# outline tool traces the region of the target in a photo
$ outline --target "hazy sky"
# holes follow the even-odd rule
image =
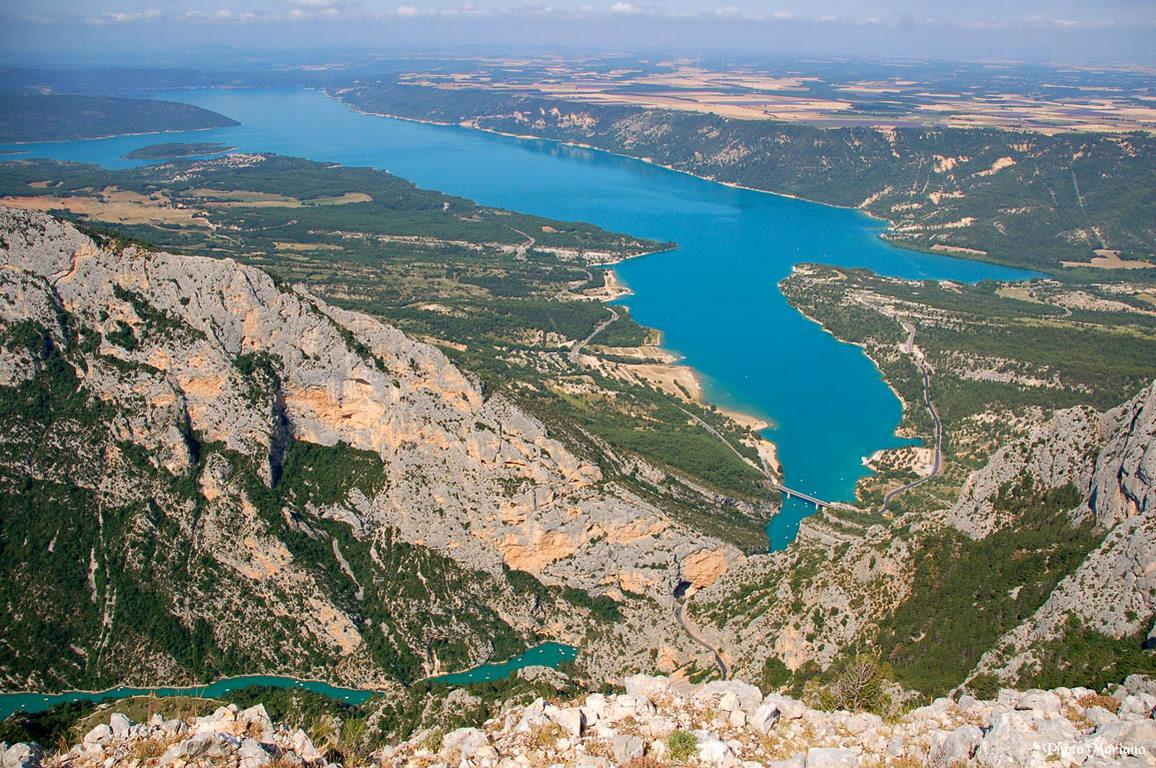
[[[765,3],[740,0],[671,0],[663,3],[644,0],[433,0],[193,0],[5,0],[0,8],[0,52],[8,56],[40,50],[132,56],[215,45],[254,50],[324,45],[382,49],[477,44],[541,47],[564,44],[638,49],[670,47],[906,57],[1011,58],[1092,61],[1153,62],[1156,58],[1156,0],[941,0],[771,0]]]

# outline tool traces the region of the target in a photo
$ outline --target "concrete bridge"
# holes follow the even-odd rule
[[[793,497],[815,505],[817,511],[821,511],[824,508],[853,508],[848,505],[837,502],[828,502],[811,495],[785,486],[778,483],[772,483],[774,488],[782,493],[789,498]]]

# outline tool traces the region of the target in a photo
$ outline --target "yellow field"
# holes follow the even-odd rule
[[[1094,251],[1097,255],[1087,262],[1062,261],[1063,267],[1090,267],[1100,269],[1143,269],[1155,266],[1152,262],[1120,259],[1119,251],[1102,249]]]
[[[325,205],[340,205],[373,201],[372,197],[365,193],[351,192],[335,197],[326,197],[303,200],[297,198],[275,194],[238,190],[225,191],[205,188],[192,190],[191,194],[208,199],[205,205],[217,207],[295,207]]]
[[[750,69],[716,71],[672,61],[659,62],[670,71],[652,73],[621,69],[610,72],[593,72],[581,62],[558,62],[546,68],[550,75],[533,80],[506,81],[486,69],[471,73],[412,73],[401,76],[404,82],[442,88],[478,88],[539,93],[573,101],[709,113],[740,119],[772,119],[790,122],[839,124],[853,107],[842,98],[815,98],[804,91],[820,77],[786,76]],[[1047,134],[1071,131],[1099,132],[1156,131],[1156,105],[1138,104],[1122,91],[1118,100],[1109,88],[1096,89],[1086,97],[1044,98],[1013,93],[999,93],[980,97],[922,90],[917,82],[897,78],[832,84],[835,91],[850,98],[901,96],[912,106],[895,115],[866,117],[868,123],[884,127],[915,124],[970,128],[985,127],[1029,130]],[[533,62],[493,59],[481,63],[501,66],[509,73],[513,64],[529,65]]]
[[[0,204],[18,208],[44,211],[64,209],[72,213],[112,223],[135,224],[159,223],[201,227],[211,226],[202,211],[194,208],[174,207],[166,197],[151,197],[124,190],[105,189],[97,197],[77,196],[60,198],[49,196],[0,198]]]

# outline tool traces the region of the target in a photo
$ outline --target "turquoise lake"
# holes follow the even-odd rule
[[[359,114],[315,91],[206,90],[165,93],[164,97],[203,106],[241,121],[241,126],[207,131],[1,147],[29,151],[15,157],[41,157],[92,162],[115,168],[143,164],[119,157],[133,149],[161,141],[220,141],[247,151],[265,151],[388,170],[423,186],[492,205],[563,219],[588,221],[610,229],[680,244],[677,250],[636,259],[613,267],[635,294],[622,300],[639,322],[662,330],[665,345],[700,373],[707,401],[760,416],[773,425],[763,434],[778,445],[787,485],[827,500],[852,500],[855,482],[867,472],[861,461],[877,450],[903,444],[894,434],[902,406],[858,347],[841,343],[787,305],[776,285],[799,262],[816,262],[866,267],[893,277],[963,281],[1027,279],[1030,272],[894,248],[878,239],[883,225],[857,212],[717,184],[610,154],[541,141],[497,136],[458,127],[435,126]],[[794,539],[800,520],[814,508],[791,500],[767,527],[772,549],[782,549]]]
[[[293,678],[270,676],[243,676],[221,680],[205,686],[148,688],[119,687],[99,692],[70,692],[49,695],[26,693],[0,694],[0,721],[17,711],[38,712],[60,703],[85,700],[96,701],[151,694],[162,696],[183,695],[211,698],[218,698],[247,687],[260,686],[283,688],[298,688],[323,694],[331,698],[353,704],[363,703],[373,695],[373,691],[338,687],[315,681],[300,681]],[[577,651],[573,647],[551,642],[531,648],[522,654],[504,662],[483,665],[466,672],[441,676],[428,679],[431,684],[458,685],[504,679],[516,670],[529,666],[543,666],[556,667],[575,658]]]

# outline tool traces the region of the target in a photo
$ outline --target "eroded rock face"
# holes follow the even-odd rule
[[[1092,479],[1094,493],[1090,502],[1097,524],[1104,529],[1124,520],[1151,514],[1156,508],[1156,383],[1130,402],[1107,413],[1102,420],[1102,431],[1107,436]]]
[[[733,559],[724,547],[711,550],[701,550],[690,555],[683,560],[681,566],[681,578],[695,587],[703,587],[710,586],[723,574],[727,571]]]
[[[74,369],[82,387],[109,411],[106,455],[123,464],[125,445],[143,449],[153,467],[177,477],[190,476],[204,501],[194,517],[190,508],[168,512],[191,548],[225,569],[240,587],[217,596],[193,591],[181,598],[180,616],[210,612],[200,600],[217,600],[249,625],[256,622],[254,600],[272,604],[332,656],[367,663],[364,622],[270,529],[269,516],[237,469],[247,461],[267,489],[275,485],[293,445],[311,444],[366,452],[377,457],[381,476],[373,483],[352,482],[333,498],[306,504],[303,514],[282,510],[286,528],[316,540],[331,537],[321,522],[339,522],[368,547],[368,560],[384,570],[385,536],[438,551],[468,569],[502,579],[503,567],[527,571],[545,583],[664,599],[674,591],[687,561],[709,551],[710,562],[699,567],[704,581],[743,559],[736,549],[678,524],[661,510],[603,478],[601,470],[551,437],[541,423],[500,396],[492,396],[437,350],[371,318],[329,306],[301,289],[280,288],[263,272],[231,261],[99,246],[70,225],[41,214],[1,208],[0,322],[8,329],[29,321],[47,331]],[[505,605],[498,610],[522,631],[545,629],[565,638],[581,617],[541,616],[538,607]],[[0,352],[0,385],[16,385],[35,376],[40,363],[28,349],[9,342]],[[127,473],[99,479],[112,464],[93,455],[93,486],[128,503],[142,492]],[[322,547],[334,555],[333,569],[357,581],[366,562],[352,562],[335,539]],[[355,600],[364,600],[366,584],[356,583]],[[93,553],[96,572],[102,567],[99,547]],[[227,622],[213,631],[230,632]]]
[[[1059,488],[1071,483],[1084,494],[1090,485],[1092,472],[1091,458],[1100,447],[1102,432],[1099,415],[1091,408],[1074,408],[1058,412],[1043,426],[1033,432],[1026,441],[1018,441],[1000,449],[984,468],[972,473],[961,491],[960,497],[945,518],[946,523],[975,539],[984,538],[1012,521],[997,511],[995,502],[1002,489],[1013,486],[1026,477],[1046,488]]]

